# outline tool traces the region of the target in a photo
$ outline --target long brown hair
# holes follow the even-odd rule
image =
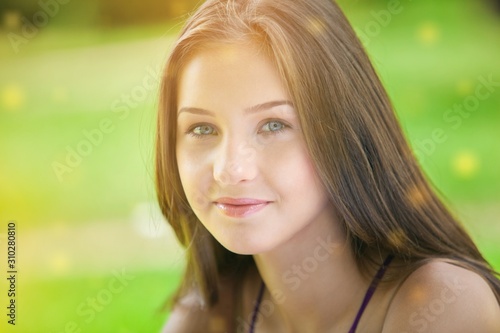
[[[217,303],[218,294],[217,283],[222,276],[236,273],[253,264],[251,256],[243,256],[232,253],[221,246],[202,225],[189,206],[179,176],[175,149],[178,74],[191,55],[210,42],[227,43],[254,40],[265,47],[282,77],[299,117],[304,136],[311,158],[347,233],[360,268],[371,267],[375,259],[373,254],[391,253],[401,260],[409,271],[432,258],[446,259],[478,273],[486,279],[500,302],[500,282],[471,239],[430,187],[401,131],[389,99],[358,38],[337,4],[328,0],[207,0],[188,20],[166,64],[162,87],[157,127],[156,150],[156,176],[157,194],[161,209],[182,244],[186,247],[187,265],[184,281],[177,295],[182,295],[192,288],[198,289],[208,305]]]

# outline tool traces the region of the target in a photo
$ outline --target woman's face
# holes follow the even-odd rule
[[[204,49],[193,56],[184,67],[178,82],[178,118],[176,152],[180,177],[184,191],[195,214],[214,237],[229,250],[241,254],[256,254],[268,251],[291,239],[302,230],[323,216],[330,216],[331,208],[325,192],[318,179],[304,142],[298,118],[291,101],[271,60],[254,45],[217,44]]]

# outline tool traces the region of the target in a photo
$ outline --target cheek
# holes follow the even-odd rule
[[[207,156],[201,153],[178,148],[177,153],[178,170],[183,188],[189,203],[194,211],[205,208],[209,205],[211,193],[215,190],[212,180],[211,168],[207,160],[208,160]]]
[[[299,193],[307,188],[318,187],[319,183],[314,166],[307,152],[306,148],[302,142],[295,142],[291,144],[284,145],[275,151],[271,151],[267,154],[265,165],[272,170],[268,175],[269,180],[273,179],[279,182],[278,186],[284,191],[291,192],[288,194]]]

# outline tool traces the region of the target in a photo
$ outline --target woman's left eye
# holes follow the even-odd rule
[[[279,121],[270,121],[263,126],[262,129],[263,132],[279,132],[285,129],[286,127],[287,126],[283,123]]]

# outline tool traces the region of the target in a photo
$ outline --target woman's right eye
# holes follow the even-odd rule
[[[204,136],[215,135],[216,133],[215,129],[212,126],[205,124],[201,125],[199,125],[192,128],[188,131],[188,133],[195,137],[200,138]]]

